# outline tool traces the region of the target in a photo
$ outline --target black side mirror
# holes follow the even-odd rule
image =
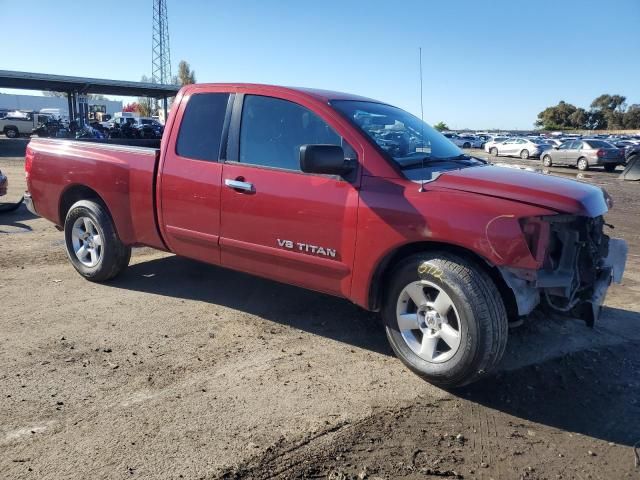
[[[337,175],[343,176],[349,173],[355,168],[351,161],[345,159],[345,154],[342,146],[334,145],[313,144],[311,145],[302,145],[300,148],[300,167],[303,172],[310,173]]]

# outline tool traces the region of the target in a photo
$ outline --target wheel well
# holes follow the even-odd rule
[[[372,278],[369,291],[369,308],[375,312],[381,308],[383,298],[383,288],[389,281],[395,265],[404,258],[418,253],[437,250],[452,253],[471,261],[488,274],[498,289],[506,309],[509,320],[514,321],[518,320],[518,310],[515,295],[506,283],[497,268],[491,265],[480,256],[469,250],[458,246],[440,242],[420,242],[405,245],[388,254],[378,265]]]
[[[82,185],[74,185],[66,190],[63,194],[60,201],[59,212],[60,226],[64,225],[65,219],[68,212],[72,205],[78,201],[83,200],[93,200],[99,203],[108,211],[105,203],[99,195],[99,194],[89,187]]]

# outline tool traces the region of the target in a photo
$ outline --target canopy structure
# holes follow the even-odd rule
[[[69,115],[71,119],[79,119],[84,122],[87,113],[82,101],[83,97],[90,93],[111,95],[148,97],[163,100],[165,115],[167,110],[167,98],[175,96],[181,87],[175,85],[161,84],[82,77],[78,77],[37,73],[0,70],[0,88],[8,88],[47,91],[66,92],[69,103]]]
[[[63,92],[74,92],[82,95],[90,93],[126,96],[145,96],[159,99],[176,95],[180,87],[176,85],[168,85],[139,82],[89,78],[26,72],[0,70],[0,88],[8,88],[40,90]]]

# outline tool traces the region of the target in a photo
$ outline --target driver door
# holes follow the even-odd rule
[[[222,178],[220,247],[223,266],[320,291],[345,296],[349,296],[355,246],[358,197],[358,175],[349,180],[331,175],[301,173],[299,161],[300,146],[307,144],[335,144],[348,148],[339,134],[313,111],[293,101],[264,95],[245,95],[237,99],[230,135],[229,155],[224,164]]]

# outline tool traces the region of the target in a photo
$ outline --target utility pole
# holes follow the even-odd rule
[[[171,69],[170,52],[168,22],[166,0],[153,0],[152,58],[152,83],[170,84],[172,80]],[[165,120],[167,113],[167,99],[163,98],[163,105]]]

